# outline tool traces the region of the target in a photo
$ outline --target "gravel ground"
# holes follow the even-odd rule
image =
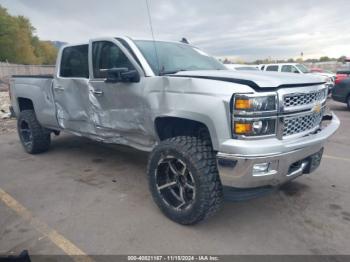
[[[16,123],[14,119],[10,119],[9,117],[10,115],[9,110],[10,100],[7,92],[0,92],[0,134],[5,134],[10,133],[15,131],[16,127]]]

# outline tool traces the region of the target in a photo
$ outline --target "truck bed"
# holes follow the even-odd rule
[[[41,125],[54,129],[59,127],[58,126],[56,115],[56,109],[54,101],[53,90],[52,88],[54,79],[53,80],[53,75],[13,75],[10,81],[10,86],[11,102],[15,115],[19,115],[20,111],[24,110],[33,109],[37,112],[40,112],[40,114],[36,114],[37,118]]]

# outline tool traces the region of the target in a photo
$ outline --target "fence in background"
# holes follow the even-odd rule
[[[321,62],[309,63],[305,62],[304,64],[310,68],[320,68],[326,70],[328,70],[334,72],[334,73],[343,68],[346,67],[346,64],[339,62],[331,61],[329,62]]]
[[[0,62],[0,78],[7,78],[12,75],[34,75],[49,74],[53,74],[55,69],[55,65],[30,65],[12,64],[4,62]]]

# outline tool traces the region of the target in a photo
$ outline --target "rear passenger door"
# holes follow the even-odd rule
[[[88,86],[89,78],[88,53],[88,45],[69,46],[65,47],[61,52],[58,71],[54,81],[53,90],[56,108],[56,113],[59,124],[61,128],[82,133],[94,133],[94,127],[90,118],[90,113],[89,90]]]

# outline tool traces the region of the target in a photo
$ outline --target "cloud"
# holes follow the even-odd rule
[[[346,11],[350,9],[350,1],[344,0],[331,1],[327,0],[308,0],[300,1],[278,0],[256,0],[242,1],[222,0],[218,1],[208,0],[149,0],[155,38],[161,39],[178,40],[185,36],[192,43],[212,54],[218,56],[233,56],[248,60],[270,57],[275,58],[283,58],[296,57],[302,52],[308,57],[328,55],[328,56],[350,55],[350,30],[349,25],[350,17]],[[0,0],[0,4],[7,8],[13,14],[19,14],[29,17],[37,29],[37,33],[42,39],[59,40],[69,42],[85,42],[91,37],[127,35],[142,38],[151,38],[150,28],[145,0],[55,0],[51,1],[43,0]]]

